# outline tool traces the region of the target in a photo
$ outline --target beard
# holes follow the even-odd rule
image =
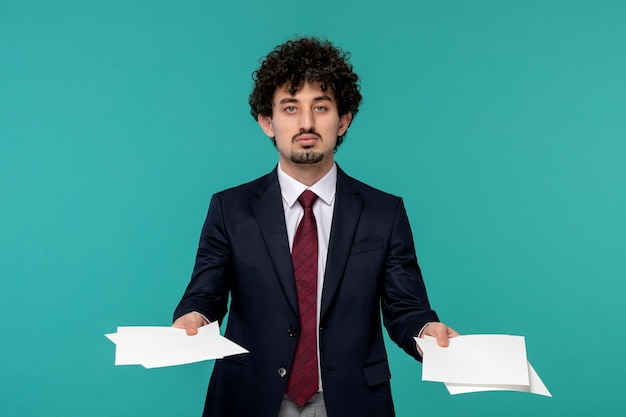
[[[290,157],[291,161],[297,164],[314,164],[320,162],[324,159],[324,154],[320,152],[308,151],[298,152],[292,151]]]
[[[316,152],[310,149],[305,148],[303,151],[295,152],[297,151],[292,151],[290,157],[291,161],[297,164],[314,164],[320,162],[324,159],[324,154],[320,152]],[[300,129],[299,133],[292,137],[292,143],[296,143],[299,136],[305,134],[311,134],[317,136],[321,141],[322,139],[321,135],[312,128],[308,130]]]

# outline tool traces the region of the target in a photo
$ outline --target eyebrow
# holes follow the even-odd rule
[[[299,100],[293,97],[285,97],[279,101],[279,104],[294,103],[299,102]],[[326,95],[322,95],[314,98],[313,101],[328,101],[332,102],[332,98],[330,96]]]

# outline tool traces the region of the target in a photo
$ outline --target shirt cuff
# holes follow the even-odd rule
[[[420,338],[423,336],[423,333],[425,329],[429,324],[433,323],[434,322],[429,322],[427,323],[423,326],[419,332],[417,337]]]

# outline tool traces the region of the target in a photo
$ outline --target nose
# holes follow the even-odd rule
[[[299,122],[299,126],[300,130],[307,131],[308,131],[314,128],[314,117],[313,113],[311,109],[309,109],[301,112]]]

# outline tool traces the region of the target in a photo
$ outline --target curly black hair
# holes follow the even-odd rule
[[[322,90],[331,89],[337,102],[339,116],[352,112],[353,119],[357,114],[362,97],[360,93],[359,79],[349,62],[350,54],[335,46],[327,40],[313,37],[303,37],[280,44],[262,60],[261,65],[252,75],[254,86],[249,98],[252,117],[257,120],[259,115],[271,116],[274,93],[277,88],[286,84],[291,94],[295,94],[305,82],[319,84]],[[337,138],[337,148],[343,141],[345,135]]]

